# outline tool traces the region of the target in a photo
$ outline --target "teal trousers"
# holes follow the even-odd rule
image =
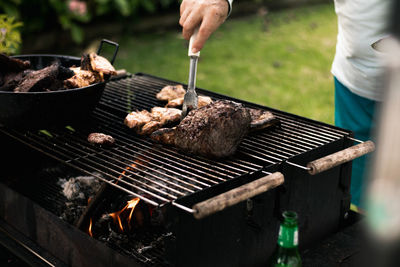
[[[355,138],[363,141],[370,140],[374,140],[373,136],[375,125],[375,112],[377,108],[378,102],[359,96],[353,93],[335,78],[334,77],[335,89],[335,125],[342,128],[353,131]],[[351,203],[363,209],[363,196],[367,186],[368,175],[370,172],[369,168],[371,164],[370,163],[370,156],[364,156],[357,159],[353,160],[352,166],[351,187]]]

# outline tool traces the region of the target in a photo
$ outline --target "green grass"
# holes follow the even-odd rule
[[[333,80],[330,69],[334,54],[337,30],[336,18],[333,3],[268,13],[267,19],[257,15],[239,19],[228,19],[211,37],[202,51],[198,66],[197,83],[198,87],[285,111],[332,124],[333,120],[334,99]],[[144,72],[183,83],[187,83],[189,63],[187,55],[187,41],[182,38],[180,32],[157,33],[125,37],[120,41],[121,48],[116,64],[117,68],[125,68],[131,73]]]

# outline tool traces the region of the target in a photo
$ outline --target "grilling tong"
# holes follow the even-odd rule
[[[197,109],[198,99],[195,89],[197,66],[198,59],[200,55],[200,51],[196,53],[192,53],[192,46],[195,39],[196,39],[199,28],[196,28],[190,39],[189,44],[188,55],[190,58],[190,62],[189,77],[187,90],[184,96],[184,100],[182,110],[182,114],[181,118],[183,119],[191,109]]]

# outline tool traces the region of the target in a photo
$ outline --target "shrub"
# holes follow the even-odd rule
[[[0,14],[0,51],[1,53],[10,54],[14,54],[18,52],[19,47],[21,43],[21,38],[20,33],[18,28],[22,27],[22,22],[17,22],[14,17],[10,17],[4,14]]]

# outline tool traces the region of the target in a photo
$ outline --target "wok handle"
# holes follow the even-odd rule
[[[219,211],[223,210],[228,207],[232,206],[242,201],[267,191],[280,185],[284,182],[284,178],[283,174],[279,172],[276,172],[271,174],[236,188],[194,205],[192,208],[195,212],[194,213],[194,218],[199,219],[206,217]]]
[[[119,45],[118,43],[105,39],[102,39],[100,43],[99,47],[97,51],[97,54],[100,55],[102,49],[103,43],[107,43],[114,46],[115,48],[113,56],[111,61],[109,62],[113,65],[114,62],[117,54],[118,53]]]
[[[371,141],[367,141],[360,144],[356,145],[350,147],[332,154],[310,162],[306,165],[309,169],[308,172],[312,175],[314,175],[322,172],[362,156],[375,150],[375,144]]]

